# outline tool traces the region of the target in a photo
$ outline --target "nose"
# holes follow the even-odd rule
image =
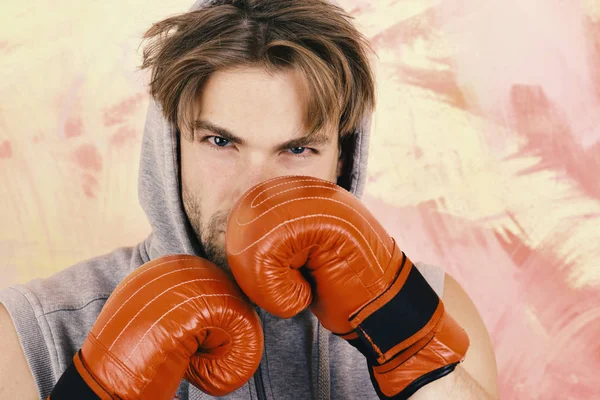
[[[252,187],[264,181],[284,174],[281,168],[277,167],[275,162],[266,157],[254,156],[255,157],[250,157],[241,164],[238,170],[238,176],[236,180],[236,187],[233,193],[233,202],[237,201],[244,193]]]

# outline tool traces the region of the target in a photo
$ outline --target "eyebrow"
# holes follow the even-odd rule
[[[236,144],[245,145],[246,141],[239,137],[234,134],[227,129],[219,126],[208,121],[198,119],[200,120],[195,120],[193,126],[194,130],[203,130],[208,131],[220,136],[229,141]]]
[[[276,151],[281,151],[297,147],[322,146],[331,142],[330,136],[323,133],[314,133],[289,140],[276,146]],[[232,143],[244,146],[247,144],[247,141],[236,135],[229,130],[223,127],[221,127],[209,121],[198,119],[193,123],[194,130],[206,130],[222,137]]]

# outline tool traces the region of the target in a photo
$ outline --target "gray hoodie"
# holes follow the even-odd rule
[[[183,209],[179,180],[178,134],[162,115],[159,105],[151,99],[147,115],[142,146],[138,191],[140,201],[153,230],[146,239],[134,247],[125,247],[67,268],[47,279],[37,279],[23,285],[17,285],[0,290],[0,301],[7,309],[16,328],[23,350],[39,391],[40,398],[45,399],[82,344],[105,302],[119,282],[136,268],[153,259],[170,254],[191,254],[202,256],[202,251]],[[224,399],[377,399],[363,356],[345,341],[325,330],[308,310],[287,320],[277,318],[259,309],[265,336],[265,350],[261,364],[254,377],[245,385]],[[371,118],[367,118],[353,136],[347,190],[360,198],[366,179],[366,167]],[[415,264],[441,298],[445,274],[441,268],[420,264]],[[182,380],[176,399],[208,399],[212,398]],[[204,0],[198,0],[191,9],[198,9],[211,2]]]

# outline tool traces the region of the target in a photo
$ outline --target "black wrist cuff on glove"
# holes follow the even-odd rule
[[[381,363],[382,356],[386,354],[393,356],[410,345],[409,340],[412,344],[428,333],[422,330],[432,319],[438,307],[440,299],[421,274],[404,255],[403,265],[395,279],[388,289],[377,298],[350,317],[350,321],[361,313],[368,307],[384,296],[389,295],[395,291],[400,280],[405,279],[398,292],[392,295],[391,299],[362,320],[355,331],[359,337],[348,341],[355,347],[373,364]],[[411,268],[406,275],[402,277],[404,268]]]
[[[74,362],[71,362],[56,384],[47,400],[68,400],[72,399],[87,400],[100,400],[100,397],[89,387],[76,368]]]

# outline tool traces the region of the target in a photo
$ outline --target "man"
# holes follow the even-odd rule
[[[153,230],[144,242],[78,264],[49,278],[2,290],[0,299],[0,398],[46,398],[69,367],[117,285],[141,266],[171,254],[188,254],[204,257],[225,270],[229,268],[225,242],[227,218],[235,202],[250,187],[271,178],[286,175],[304,175],[337,183],[358,198],[365,182],[370,116],[374,106],[375,89],[367,54],[368,45],[341,9],[324,0],[198,0],[190,12],[155,24],[145,35],[150,41],[144,53],[144,67],[152,70],[151,99],[144,133],[139,184],[139,198]],[[259,309],[264,335],[264,350],[261,363],[252,379],[225,398],[232,399],[302,399],[307,398],[378,399],[364,356],[341,337],[330,334],[309,310],[285,320]],[[474,305],[457,283],[437,266],[416,265],[429,284],[443,300],[447,311],[467,331],[471,345],[464,361],[454,371],[420,388],[411,398],[485,399],[497,397],[495,361],[488,334]],[[203,399],[212,397],[182,380],[176,398]]]

